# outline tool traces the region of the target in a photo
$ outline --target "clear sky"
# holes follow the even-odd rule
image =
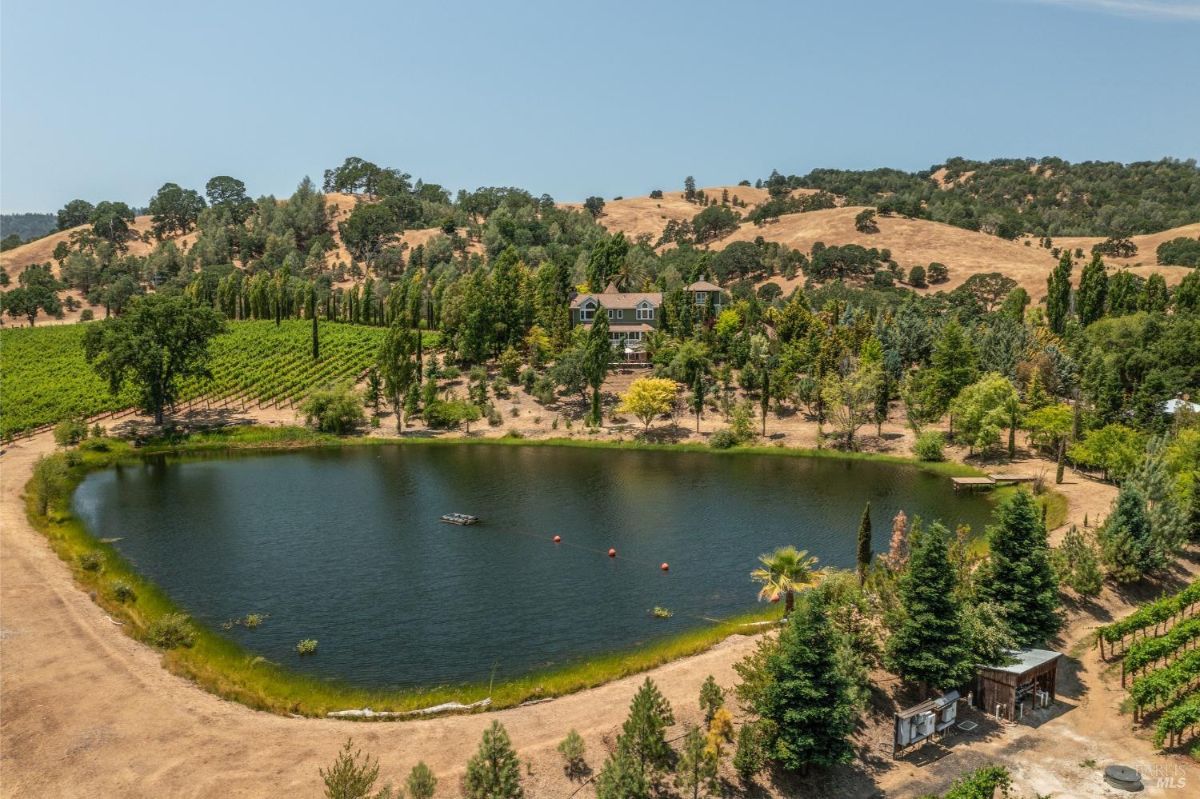
[[[0,207],[5,211],[52,211],[74,197],[144,204],[164,181],[200,188],[215,173],[240,177],[253,195],[290,193],[299,180],[356,155],[453,188],[511,184],[567,200],[676,187],[691,173],[701,186],[828,166],[925,168],[955,154],[978,158],[1056,155],[1072,160],[1135,160],[1200,156],[1200,0],[955,0],[923,2],[706,2],[602,2],[470,0],[447,2],[207,0],[203,2],[5,0],[0,18]]]

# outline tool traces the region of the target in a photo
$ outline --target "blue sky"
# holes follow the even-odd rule
[[[982,158],[1054,154],[1073,160],[1135,160],[1200,156],[1200,0],[955,0],[951,2],[540,2],[266,2],[76,2],[7,0],[0,15],[0,206],[5,211],[52,211],[74,197],[123,200],[141,206],[167,180],[198,188],[215,173],[239,176],[252,194],[288,194],[306,173],[319,181],[322,170],[353,154],[447,186],[516,185],[567,200],[676,187],[691,173],[702,186],[826,166],[923,168],[953,155]]]

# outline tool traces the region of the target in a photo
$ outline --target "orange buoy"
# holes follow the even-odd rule
[[[617,553],[616,552],[615,548],[610,548],[608,551],[608,556],[611,558],[615,558]]]
[[[560,535],[555,535],[553,538],[554,543],[560,543],[562,539]]]
[[[660,567],[663,572],[665,572],[669,571],[669,564],[665,562],[663,562]]]
[[[770,602],[775,603],[779,602],[779,597],[780,596],[776,595],[771,597]]]

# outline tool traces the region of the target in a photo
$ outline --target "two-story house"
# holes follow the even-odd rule
[[[714,313],[720,313],[725,302],[725,295],[720,287],[705,280],[699,280],[687,286],[686,290],[698,310],[707,308],[711,300]]]
[[[661,292],[622,292],[614,279],[603,292],[579,294],[571,300],[570,307],[572,324],[590,328],[599,312],[605,314],[609,327],[609,337],[614,349],[618,351],[625,361],[633,363],[648,361],[644,346],[645,336],[660,326],[662,302]]]

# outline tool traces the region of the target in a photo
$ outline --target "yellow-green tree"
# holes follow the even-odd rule
[[[622,395],[618,411],[625,413],[631,413],[642,422],[647,430],[655,418],[670,412],[676,399],[678,385],[675,381],[664,378],[640,378],[632,383],[628,391]]]

